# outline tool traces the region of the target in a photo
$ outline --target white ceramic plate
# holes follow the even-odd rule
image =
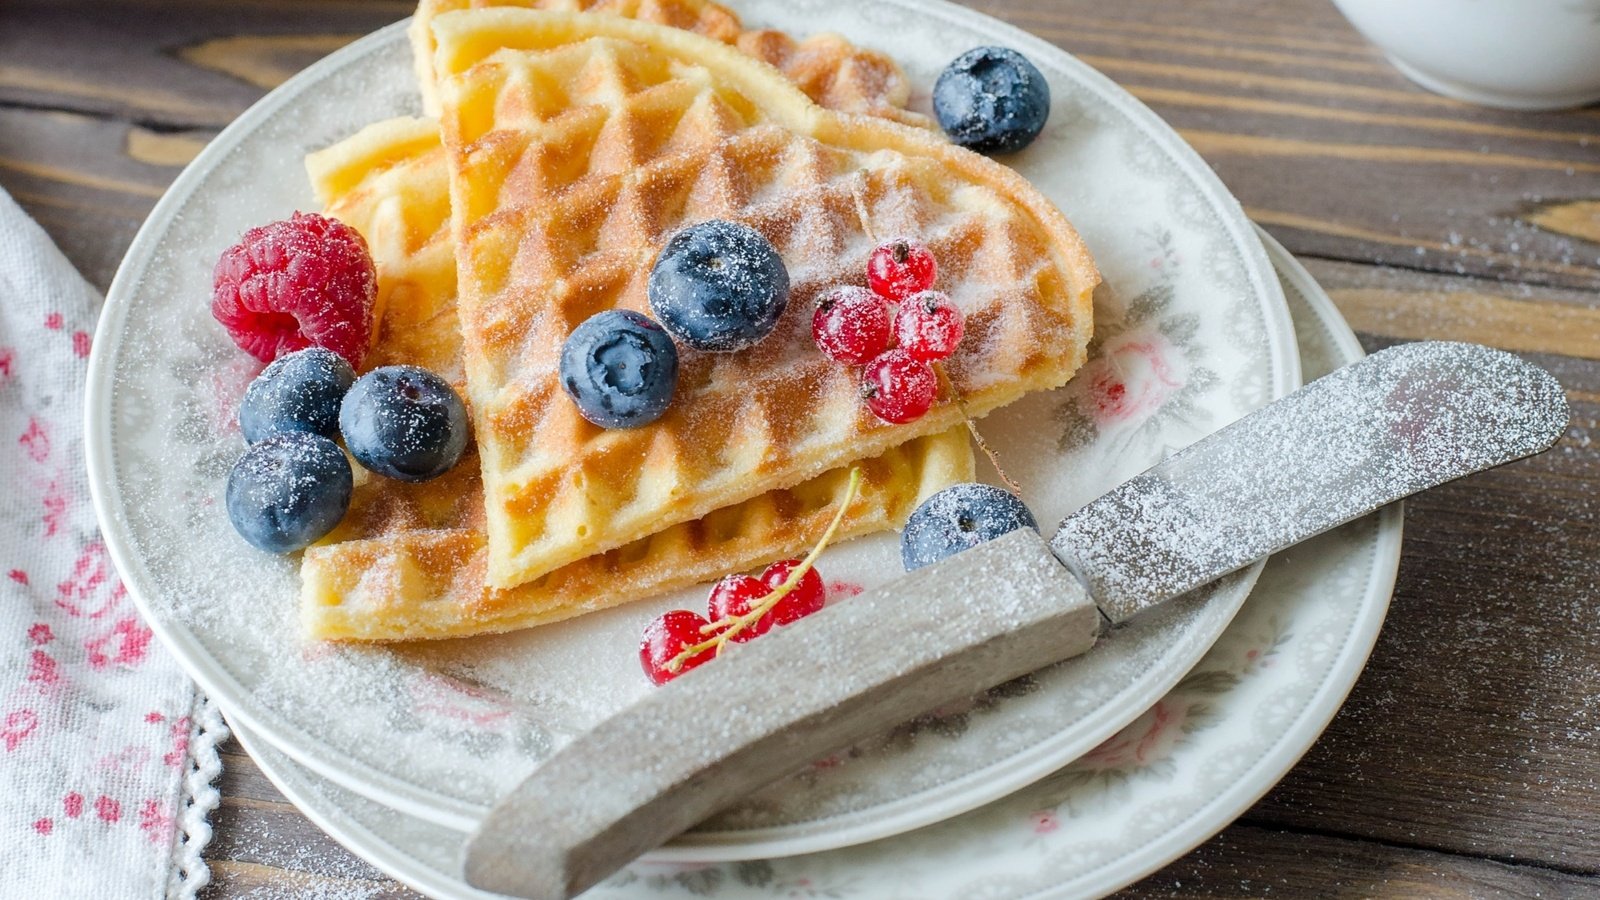
[[[1386,611],[1399,558],[1402,512],[1398,505],[1273,558],[1238,616],[1193,671],[1131,725],[1071,766],[1007,798],[931,828],[844,850],[787,859],[712,866],[638,864],[584,896],[602,900],[659,896],[940,898],[1078,897],[1108,893],[1154,871],[1199,844],[1253,804],[1308,749],[1342,702],[1368,656]],[[488,898],[454,876],[463,834],[400,816],[320,779],[240,728],[235,732],[268,777],[319,826],[389,875],[440,898]],[[1361,356],[1360,346],[1323,292],[1287,253],[1267,238],[1296,320],[1307,380]]]
[[[300,161],[303,154],[417,104],[400,24],[335,53],[273,92],[222,133],[176,181],[140,231],[108,296],[91,363],[87,423],[92,489],[110,554],[148,620],[197,681],[243,725],[322,776],[388,806],[460,830],[557,745],[648,690],[634,656],[641,625],[664,608],[704,604],[702,588],[525,633],[407,648],[309,646],[296,633],[297,560],[255,553],[234,536],[218,499],[227,469],[243,448],[225,424],[253,368],[206,314],[210,268],[219,251],[246,228],[313,205]],[[991,19],[932,1],[753,0],[740,5],[748,20],[797,32],[833,30],[892,51],[924,93],[946,61],[976,43],[1020,48],[1047,74],[1054,97],[1050,125],[1033,148],[1008,160],[1055,200],[1081,229],[1104,274],[1091,361],[1067,389],[1026,399],[984,420],[983,427],[1041,521],[1050,523],[1183,445],[1297,386],[1299,371],[1292,326],[1267,258],[1241,210],[1201,160],[1145,107],[1058,48]],[[1112,635],[1094,653],[892,731],[830,762],[764,791],[661,852],[675,858],[756,858],[827,849],[926,825],[1002,796],[1074,760],[1150,706],[1189,670],[1227,625],[1260,570],[1226,579],[1205,602],[1178,603]],[[819,566],[828,580],[871,588],[899,570],[895,536],[881,535],[831,549]]]

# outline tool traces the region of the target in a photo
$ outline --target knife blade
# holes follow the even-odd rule
[[[1563,432],[1569,415],[1563,391],[1551,375],[1509,354],[1476,345],[1430,342],[1397,346],[1340,369],[1194,444],[1065,518],[1048,545],[1034,530],[1017,531],[919,570],[752,642],[663,686],[557,751],[492,808],[466,844],[462,870],[473,886],[531,899],[570,897],[754,789],[893,724],[1090,649],[1102,630],[1280,550],[1418,491],[1547,449]],[[705,709],[724,710],[709,728]]]

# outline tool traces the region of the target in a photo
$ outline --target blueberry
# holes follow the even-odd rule
[[[390,478],[412,482],[425,481],[443,474],[457,463],[470,440],[467,410],[461,398],[442,377],[420,367],[399,365],[376,368],[359,378],[344,399],[338,420],[349,453],[367,469]]]
[[[936,81],[933,92],[933,104],[939,124],[955,143],[981,153],[1010,153],[1028,146],[1040,133],[1048,117],[1050,106],[1050,91],[1044,76],[1030,61],[1016,51],[1002,47],[987,46],[973,49],[959,56],[947,66]]]
[[[349,506],[353,485],[352,471],[345,455],[331,439],[305,432],[287,432],[270,436],[250,446],[232,468],[228,478],[225,498],[228,515],[237,532],[249,543],[262,550],[281,553],[300,549],[319,539],[339,524]]]
[[[648,424],[663,416],[671,401],[678,379],[678,360],[676,346],[660,325],[638,312],[612,309],[594,315],[575,328],[563,346],[560,362],[560,376],[563,385],[585,419],[604,428],[626,428]]]
[[[786,306],[790,282],[784,263],[770,242],[760,233],[747,226],[723,220],[710,220],[685,229],[673,236],[660,253],[649,276],[648,293],[651,310],[672,335],[698,351],[731,352],[753,346],[773,330]]]
[[[933,494],[913,511],[901,536],[901,553],[905,570],[911,571],[1023,527],[1037,529],[1037,522],[1026,506],[1012,494],[1000,488],[981,483],[965,483],[952,486]]]
[[[277,358],[248,386],[239,409],[239,427],[246,441],[253,444],[275,434],[287,432],[309,432],[332,438],[338,437],[338,420],[341,400],[355,380],[354,371],[343,357],[320,347],[310,347]]]

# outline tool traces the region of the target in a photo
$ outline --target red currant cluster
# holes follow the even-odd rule
[[[917,420],[930,409],[938,393],[938,378],[931,364],[952,355],[964,333],[963,315],[946,294],[932,289],[937,269],[934,256],[924,244],[900,237],[880,245],[870,255],[867,266],[868,289],[852,286],[837,286],[824,293],[813,316],[813,338],[823,355],[845,365],[863,365],[861,393],[869,409],[886,423],[899,424]]]
[[[643,632],[639,653],[644,672],[655,685],[662,684],[713,659],[728,642],[742,643],[763,635],[776,626],[787,625],[823,609],[826,600],[824,583],[813,564],[834,536],[860,486],[862,474],[858,467],[853,469],[836,514],[814,548],[804,559],[787,559],[771,564],[759,576],[727,575],[713,586],[708,601],[708,617],[683,609],[668,611],[650,622]]]
[[[689,610],[671,610],[651,622],[644,631],[640,649],[640,661],[650,681],[659,685],[714,658],[724,641],[740,643],[759,637],[778,625],[786,625],[824,608],[826,587],[814,567],[807,566],[786,593],[778,594],[802,563],[800,559],[787,559],[768,566],[760,576],[728,575],[713,585],[708,602],[708,617]]]

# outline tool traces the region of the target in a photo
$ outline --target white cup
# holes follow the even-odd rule
[[[1600,0],[1332,0],[1354,27],[1386,53],[1391,62],[1411,80],[1437,93],[1478,104],[1503,108],[1530,110],[1567,108],[1600,101]]]

